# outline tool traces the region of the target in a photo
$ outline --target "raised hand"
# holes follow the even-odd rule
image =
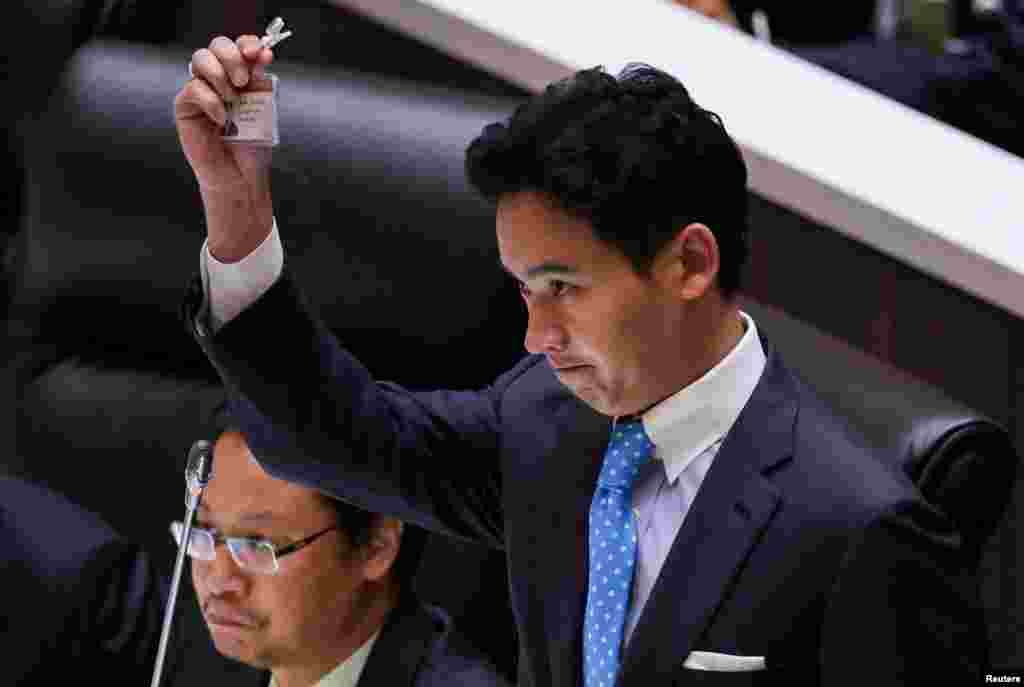
[[[237,261],[256,248],[269,232],[272,224],[272,206],[270,193],[269,172],[272,147],[225,142],[221,136],[227,115],[225,101],[233,102],[273,59],[272,49],[263,46],[257,36],[246,35],[234,41],[224,36],[215,37],[207,48],[196,50],[189,65],[192,77],[179,92],[174,101],[175,121],[183,151],[197,179],[206,211],[210,250],[216,258],[226,262]]]

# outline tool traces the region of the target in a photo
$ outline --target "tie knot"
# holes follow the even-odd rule
[[[598,480],[600,485],[614,489],[626,491],[631,490],[641,466],[651,458],[654,445],[644,431],[642,422],[637,421],[626,424],[617,424],[613,431]]]

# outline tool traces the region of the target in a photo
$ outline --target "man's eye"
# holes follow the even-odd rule
[[[556,296],[560,296],[565,294],[571,289],[572,285],[560,280],[552,280],[550,283],[550,289],[552,294]]]

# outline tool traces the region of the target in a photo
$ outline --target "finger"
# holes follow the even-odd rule
[[[183,89],[179,96],[179,105],[177,109],[186,117],[191,116],[193,112],[201,112],[220,127],[226,123],[227,114],[223,98],[209,83],[201,79],[193,79]]]
[[[250,74],[250,68],[234,41],[224,36],[218,36],[211,42],[209,49],[220,61],[225,71],[229,76],[232,83],[239,88],[245,86],[248,82]]]
[[[272,62],[274,57],[271,49],[264,47],[260,39],[254,36],[246,36],[239,39],[240,47],[244,57],[251,62],[255,62],[252,72],[253,78],[262,78],[264,74],[264,68]]]
[[[245,58],[252,62],[258,61],[263,48],[262,40],[257,36],[239,36],[238,40],[234,41]]]
[[[238,94],[230,80],[223,64],[209,49],[204,48],[194,52],[191,65],[193,77],[203,81],[216,91],[224,100],[233,102],[237,100]]]

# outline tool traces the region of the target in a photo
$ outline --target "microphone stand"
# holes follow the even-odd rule
[[[158,687],[161,679],[180,581],[194,517],[203,493],[212,475],[213,447],[210,441],[198,440],[192,446],[188,455],[185,476],[187,488],[186,513],[164,616],[158,650],[150,687]]]

